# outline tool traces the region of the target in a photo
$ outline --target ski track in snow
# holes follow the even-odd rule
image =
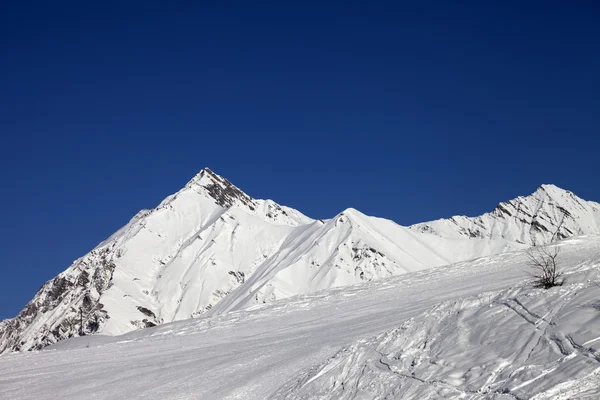
[[[503,254],[358,285],[294,297],[215,316],[176,322],[115,337],[91,336],[65,340],[41,352],[7,354],[0,358],[0,399],[195,399],[338,398],[318,395],[321,385],[335,373],[348,374],[355,367],[370,364],[350,363],[347,370],[339,371],[350,349],[373,343],[368,353],[353,353],[358,361],[374,356],[380,363],[371,383],[389,391],[370,397],[363,389],[369,382],[355,382],[354,398],[415,398],[511,398],[566,399],[573,393],[582,396],[598,396],[598,355],[587,347],[598,338],[598,330],[578,331],[574,337],[567,328],[576,325],[579,308],[555,308],[539,311],[520,296],[497,297],[498,293],[480,294],[513,288],[517,295],[527,277],[523,252]],[[457,323],[454,331],[437,326],[448,314],[436,314],[436,310],[445,311],[453,301],[464,306],[467,313],[483,305],[487,299],[497,299],[490,305],[526,333],[520,336],[511,360],[499,360],[490,374],[481,374],[481,378],[465,379],[461,356],[446,349],[452,357],[439,359],[438,376],[412,376],[401,368],[391,355],[395,349],[378,347],[376,336],[399,327],[412,318],[421,321],[428,330],[419,332],[427,338],[421,356],[432,357],[430,347],[455,337],[461,344],[474,334],[466,324],[472,320],[459,318],[448,320]],[[597,279],[597,268],[600,264],[600,236],[587,236],[561,242],[563,262],[570,272],[589,269],[588,279]],[[545,360],[553,368],[559,368],[560,376],[551,369],[529,368],[525,365],[539,347],[541,341],[548,341],[549,354],[563,361]],[[485,394],[468,385],[475,381],[481,386],[496,386],[511,368],[521,383],[510,385],[508,393]],[[426,387],[438,397],[405,397],[390,383],[390,379],[411,380],[416,389]],[[577,287],[584,288],[583,283],[558,289],[553,301],[560,305],[573,304]],[[571,361],[569,357],[585,360],[587,368],[561,369]],[[566,315],[570,325],[551,325],[558,314]],[[599,309],[593,304],[585,309],[585,316]],[[486,325],[486,334],[493,335],[496,327]],[[470,354],[472,365],[478,364],[477,355]],[[548,388],[545,375],[554,377]],[[392,377],[382,379],[379,370]]]

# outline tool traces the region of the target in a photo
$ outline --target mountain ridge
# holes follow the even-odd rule
[[[494,222],[514,216],[516,220],[515,230],[523,233],[517,241],[527,245],[546,244],[550,242],[581,234],[596,233],[600,230],[600,219],[598,215],[600,211],[600,204],[590,201],[585,201],[574,195],[571,191],[565,190],[551,184],[543,184],[537,188],[535,192],[528,196],[520,196],[514,199],[499,203],[494,210],[477,217],[455,216],[445,219],[411,225],[410,228],[422,232],[445,235],[451,234],[454,229],[448,229],[448,224],[454,224],[460,228],[453,231],[461,236],[480,237],[505,237],[507,233],[501,232],[494,228]],[[581,219],[581,214],[573,216],[573,211],[583,211],[588,222],[578,223],[575,219]],[[554,215],[550,215],[543,207],[544,204],[550,205],[550,210],[554,210]],[[531,227],[529,231],[522,229],[527,225]]]
[[[254,199],[226,179],[205,167],[179,191],[167,197],[156,208],[140,211],[125,225],[54,278],[45,283],[17,317],[0,322],[0,352],[39,349],[68,337],[99,333],[113,335],[204,314],[210,316],[286,297],[420,270],[550,242],[585,233],[600,233],[600,204],[580,199],[571,192],[548,184],[540,186],[533,194],[500,203],[493,211],[477,217],[458,216],[404,227],[390,220],[368,216],[350,207],[329,220],[315,220],[294,209],[280,205],[271,200]]]

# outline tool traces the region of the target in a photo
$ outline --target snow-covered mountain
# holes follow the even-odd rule
[[[542,185],[531,195],[500,203],[492,212],[473,218],[460,216],[413,225],[410,229],[447,238],[460,238],[469,237],[474,238],[503,239],[527,245],[541,245],[577,235],[598,233],[600,228],[600,204],[589,201],[584,201],[569,191],[561,189],[553,185]]]
[[[354,209],[348,209],[329,220],[314,220],[297,211],[268,200],[253,199],[229,182],[205,168],[180,191],[168,197],[155,209],[141,211],[126,225],[41,288],[34,298],[17,317],[0,322],[0,352],[38,349],[68,337],[97,333],[116,335],[142,328],[205,314],[214,315],[278,299],[434,267],[522,248],[584,233],[600,233],[600,204],[581,200],[572,193],[550,185],[541,186],[533,195],[502,203],[492,212],[476,218],[458,217],[405,227],[388,220],[367,216]]]
[[[248,400],[321,399],[516,400],[600,399],[600,301],[600,235],[589,235],[560,241],[560,263],[566,284],[546,290],[534,287],[528,277],[527,258],[523,251],[511,252],[383,279],[284,299],[208,318],[201,317],[170,323],[117,336],[95,335],[64,340],[41,351],[6,354],[0,357],[0,399],[39,400],[110,400],[133,399],[156,400],[197,399]]]

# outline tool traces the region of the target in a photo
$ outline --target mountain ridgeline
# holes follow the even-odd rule
[[[167,198],[152,210],[142,210],[123,227],[56,277],[45,283],[17,317],[0,322],[0,353],[39,349],[69,337],[100,333],[115,335],[168,322],[204,315],[210,316],[295,295],[377,279],[552,242],[577,235],[600,233],[600,204],[582,200],[570,192],[551,185],[543,185],[530,195],[499,204],[492,212],[473,218],[461,216],[404,227],[389,220],[367,216],[354,209],[345,210],[330,220],[314,220],[297,211],[268,200],[253,199],[231,183],[205,168],[181,190]]]

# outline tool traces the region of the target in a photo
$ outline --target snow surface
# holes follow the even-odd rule
[[[524,252],[512,252],[351,286],[302,295],[217,315],[170,323],[114,337],[99,335],[65,340],[41,352],[17,353],[0,356],[0,398],[5,399],[237,399],[332,398],[475,399],[532,398],[541,399],[598,398],[600,394],[598,374],[599,360],[595,347],[600,345],[600,275],[600,236],[590,235],[560,242],[562,262],[568,273],[566,286],[543,291],[527,285]]]
[[[532,195],[502,203],[492,212],[476,218],[461,217],[404,227],[389,220],[367,216],[354,209],[347,209],[330,220],[314,220],[297,211],[268,200],[253,199],[225,179],[206,169],[191,180],[182,190],[168,197],[156,208],[139,212],[129,223],[43,287],[17,318],[0,322],[0,353],[40,348],[80,333],[118,335],[142,328],[204,315],[212,316],[302,294],[374,280],[528,247],[582,234],[600,234],[600,204],[581,200],[572,193],[550,185],[543,185]]]
[[[534,399],[600,398],[600,353],[597,349],[600,344],[600,248],[590,259],[569,268],[566,285],[548,290],[522,285],[497,292],[487,292],[442,303],[396,328],[374,338],[359,341],[320,365],[307,371],[279,390],[273,397],[291,399],[373,399],[388,398],[411,399],[463,398],[474,399]]]
[[[540,186],[532,195],[518,198],[505,202],[500,203],[494,210],[481,216],[472,218],[461,216],[413,225],[411,229],[447,238],[462,238],[466,237],[496,239],[502,238],[528,245],[541,245],[569,237],[585,234],[596,234],[600,232],[600,204],[590,201],[585,201],[579,198],[570,191],[561,189],[554,185],[545,184]]]

